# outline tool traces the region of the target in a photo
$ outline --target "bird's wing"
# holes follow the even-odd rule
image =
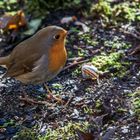
[[[39,60],[35,62],[33,67],[31,71],[27,71],[23,73],[21,73],[17,75],[14,76],[16,79],[24,83],[41,83],[41,82],[46,80],[45,77],[46,73],[48,73],[47,68],[47,61],[48,63],[47,58],[47,56],[45,55],[43,55]]]
[[[25,58],[22,60],[20,60],[20,57],[18,61],[13,60],[7,67],[7,71],[5,75],[3,76],[8,77],[10,76],[11,77],[15,77],[22,74],[29,72],[31,72],[35,66],[34,65],[37,60],[35,59],[39,58],[37,59],[41,58],[36,54],[31,54],[31,55],[26,57],[25,55]]]
[[[44,49],[42,44],[41,44],[42,42],[37,39],[39,38],[37,38],[33,37],[35,38],[30,38],[24,41],[14,48],[14,49],[10,55],[9,62],[6,66],[7,68],[7,74],[6,72],[5,77],[16,77],[16,76],[30,72],[31,72],[34,67],[35,63],[40,59],[43,54],[45,54]],[[38,43],[35,43],[36,42]]]

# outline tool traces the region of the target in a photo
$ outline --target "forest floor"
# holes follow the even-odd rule
[[[139,54],[131,55],[132,50],[139,45],[140,39],[132,34],[124,31],[124,28],[113,26],[108,28],[103,26],[101,20],[93,20],[90,18],[83,17],[74,11],[63,13],[63,11],[55,12],[44,18],[40,27],[41,28],[48,25],[57,25],[63,27],[70,32],[67,37],[66,47],[68,52],[68,60],[66,66],[71,66],[64,70],[55,78],[48,83],[51,90],[54,94],[59,96],[64,100],[64,104],[59,104],[54,101],[47,98],[48,94],[42,85],[32,85],[24,86],[19,82],[12,78],[0,78],[0,140],[11,139],[29,139],[33,140],[38,139],[44,140],[67,139],[81,139],[86,140],[99,139],[106,140],[110,139],[115,140],[140,140],[140,82],[140,68],[139,64],[140,60]],[[106,73],[99,78],[99,84],[95,78],[95,80],[91,79],[84,79],[81,72],[81,65],[90,62],[101,71]],[[73,15],[77,17],[78,21],[82,22],[89,28],[89,32],[84,32],[82,27],[74,24],[74,22],[62,25],[59,20],[66,16],[73,16]],[[19,99],[23,94],[23,88],[29,97],[38,101],[47,101],[48,103],[41,105],[35,103],[31,104],[24,102]],[[1,52],[6,53],[11,46],[7,39],[3,39],[1,47]],[[0,76],[4,75],[5,69],[1,67],[0,70]],[[136,24],[128,26],[136,29]],[[15,42],[19,42],[21,35]],[[9,38],[6,36],[2,35],[2,38]],[[74,64],[76,60],[81,63]]]

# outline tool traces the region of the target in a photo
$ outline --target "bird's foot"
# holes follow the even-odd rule
[[[54,96],[52,93],[48,93],[50,94],[46,97],[50,100],[51,99],[55,100],[58,104],[64,104],[64,101],[59,97]]]
[[[48,99],[54,99],[54,100],[58,102],[56,103],[64,104],[64,101],[61,99],[63,98],[57,97],[54,95],[53,94],[50,90],[47,85],[44,85],[46,89],[47,90],[49,95],[48,94]]]

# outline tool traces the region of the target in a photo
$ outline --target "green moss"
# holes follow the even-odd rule
[[[37,136],[37,134],[33,128],[32,129],[28,128],[25,128],[19,132],[14,136],[13,140],[39,140]]]
[[[128,43],[124,42],[120,40],[116,37],[115,36],[113,40],[110,40],[104,41],[104,46],[110,48],[112,50],[124,50],[130,48],[132,45]]]
[[[102,0],[98,0],[100,1],[96,4],[93,4],[92,8],[91,9],[91,14],[94,18],[95,17],[102,19],[104,24],[113,24],[117,25],[118,23],[125,22],[139,21],[140,19],[140,18],[139,14],[136,14],[140,12],[140,3],[138,2],[132,2],[132,3],[128,1],[119,3],[120,4],[114,4],[116,5],[111,4],[111,2],[106,1]]]
[[[87,33],[83,33],[85,34],[80,34],[79,37],[80,40],[84,41],[85,44],[89,46],[94,46],[98,45],[98,41],[94,40],[91,34]]]
[[[107,22],[109,22],[109,19],[111,15],[112,11],[110,10],[112,10],[109,2],[102,0],[98,0],[100,1],[96,4],[93,4],[92,8],[91,6],[91,14],[95,17],[100,17],[106,21]]]
[[[56,130],[47,129],[46,134],[44,137],[40,136],[39,140],[57,140],[59,139],[64,140],[71,139],[75,139],[76,135],[75,137],[75,130],[78,129],[82,131],[86,130],[87,129],[89,125],[88,122],[81,123],[77,123],[69,122],[66,126],[57,128]]]
[[[75,76],[78,77],[76,76],[81,75],[81,71],[80,67],[76,69],[72,72],[72,76],[75,77]]]
[[[140,90],[137,90],[137,91],[131,94],[132,100],[133,109],[136,115],[137,115],[140,121]]]
[[[92,62],[92,64],[96,67],[101,71],[106,72],[104,71],[109,71],[110,69],[114,69],[115,71],[116,72],[112,73],[113,75],[121,77],[125,75],[127,71],[127,66],[131,65],[127,62],[120,61],[122,60],[120,59],[124,57],[124,53],[122,52],[114,52],[109,54],[102,53],[101,55],[93,57]]]
[[[99,100],[97,100],[95,104],[96,104],[95,107],[95,108],[99,109],[102,105],[102,102]]]
[[[93,109],[86,106],[85,108],[84,106],[84,113],[91,115],[93,114]]]
[[[53,85],[52,83],[53,88],[58,89],[62,89],[63,88],[62,84],[58,83],[54,83]]]
[[[14,119],[13,121],[12,119],[7,121],[2,125],[0,125],[0,128],[4,128],[8,126],[13,126],[15,124]]]
[[[137,12],[135,7],[131,7],[130,4],[131,3],[125,3],[127,2],[123,3],[113,6],[115,7],[112,9],[114,19],[116,19],[118,21],[124,21],[125,20],[130,21],[134,21],[136,16],[136,14]]]

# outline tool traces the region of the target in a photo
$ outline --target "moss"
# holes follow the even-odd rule
[[[13,121],[12,119],[7,121],[2,125],[0,125],[0,128],[6,128],[4,127],[15,125],[14,119]]]
[[[90,108],[86,106],[85,108],[84,106],[84,113],[91,115],[94,113],[93,108]]]
[[[109,19],[111,16],[112,11],[110,10],[112,10],[109,2],[102,0],[98,0],[100,1],[96,4],[93,4],[92,8],[91,6],[91,13],[93,16],[94,17],[100,17],[106,21],[104,22],[109,22]]]
[[[113,40],[110,40],[104,41],[104,45],[106,48],[110,48],[112,51],[117,50],[124,50],[130,48],[132,45],[128,43],[124,42],[121,40],[120,40],[116,37],[115,36]]]
[[[39,140],[39,137],[38,139],[37,134],[33,128],[32,129],[28,128],[25,128],[19,132],[14,136],[13,140]]]
[[[131,3],[123,3],[119,4],[113,7],[115,8],[112,9],[113,15],[113,19],[117,20],[118,21],[126,21],[124,20],[130,21],[134,21],[136,17],[136,14],[137,12],[135,7],[131,7],[130,4]]]
[[[136,116],[137,115],[140,121],[140,90],[137,90],[137,91],[131,94],[130,94],[132,98],[131,97],[132,101],[131,99],[132,102],[133,110]]]
[[[78,77],[76,76],[81,75],[81,71],[80,67],[76,69],[72,72],[72,77]]]
[[[89,124],[87,122],[81,123],[77,123],[69,122],[66,126],[57,128],[56,130],[47,129],[46,133],[47,132],[45,136],[40,136],[39,140],[57,140],[59,139],[64,140],[71,139],[75,139],[76,135],[75,137],[75,130],[78,129],[82,131],[86,130],[88,128]]]
[[[99,109],[100,107],[101,109],[102,104],[103,103],[99,100],[97,100],[96,103],[95,108]]]
[[[92,35],[88,33],[83,33],[85,34],[80,34],[79,37],[80,40],[84,41],[85,44],[89,46],[94,46],[98,45],[99,42],[93,39]]]
[[[137,20],[138,22],[140,19],[140,18],[139,14],[136,13],[140,12],[140,3],[138,2],[129,2],[129,1],[118,3],[120,4],[113,5],[112,2],[105,1],[103,0],[98,0],[100,1],[96,4],[93,4],[92,8],[91,6],[91,12],[90,12],[93,17],[96,17],[102,19],[104,24],[106,25],[110,24],[117,25],[118,23],[125,22],[123,23],[135,21]]]
[[[111,69],[115,70],[111,73],[115,76],[123,77],[126,74],[127,70],[127,66],[131,65],[129,64],[131,63],[121,61],[121,58],[124,57],[124,53],[122,52],[115,52],[108,54],[102,53],[101,55],[93,57],[92,62],[92,64],[96,67],[101,71],[105,72],[106,71],[110,71]]]

